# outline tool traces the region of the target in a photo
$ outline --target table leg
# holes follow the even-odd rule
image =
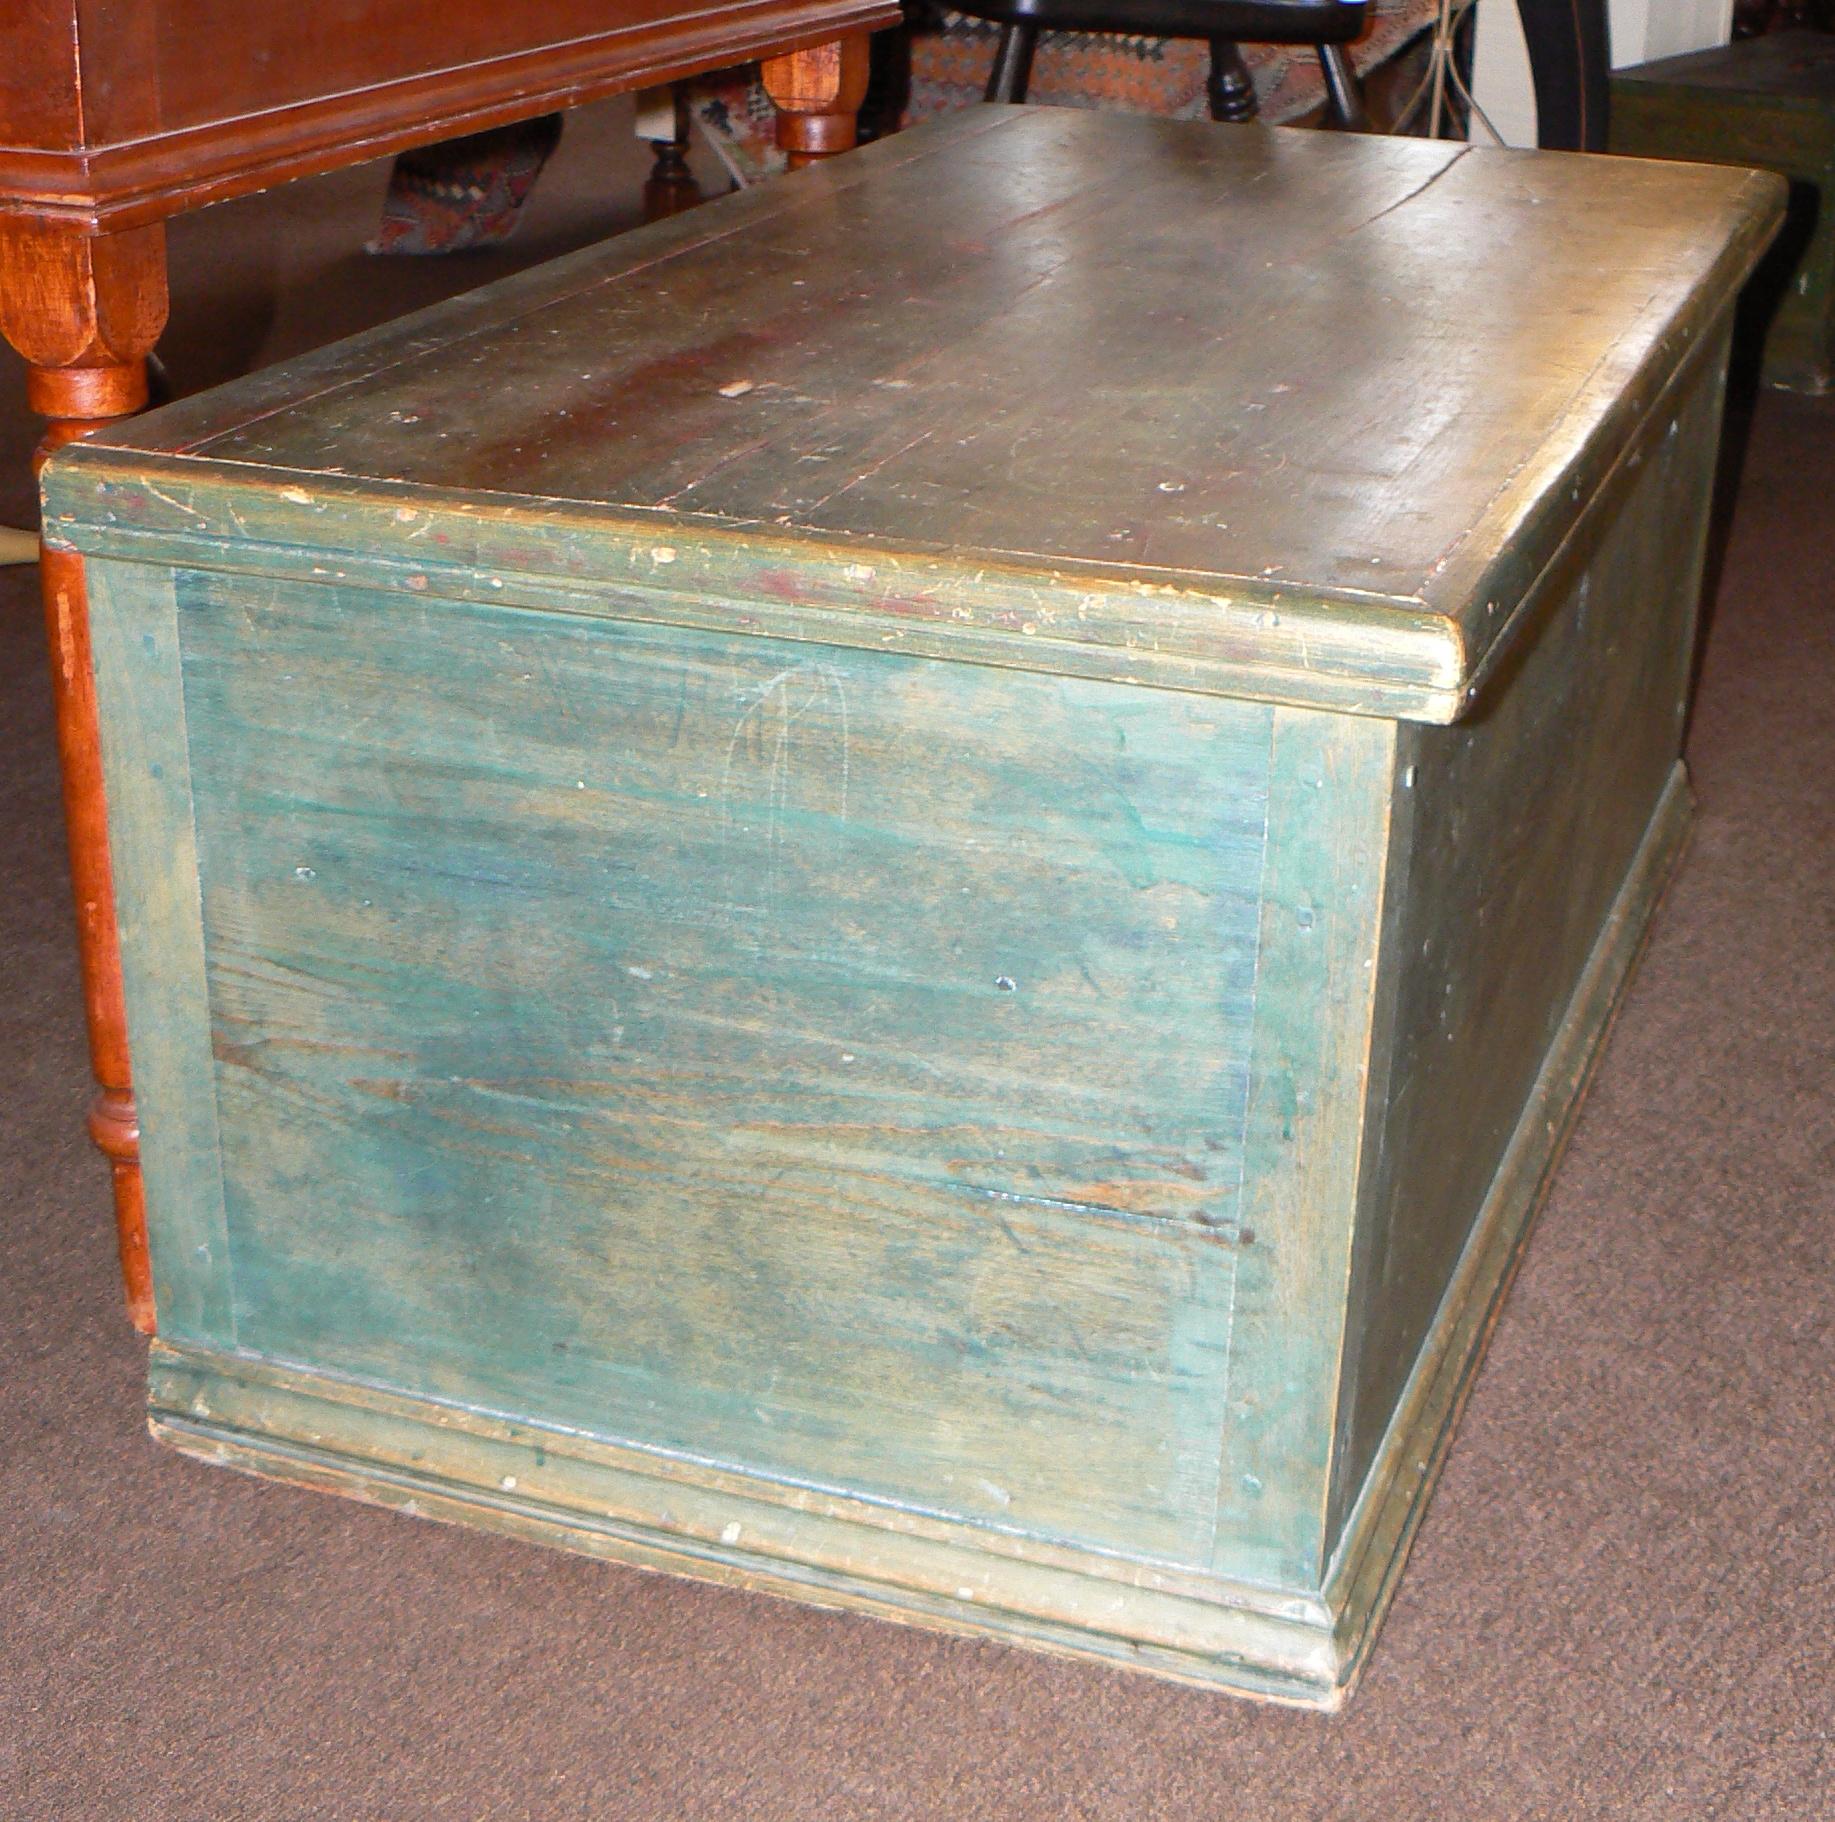
[[[777,110],[777,139],[792,169],[852,148],[857,140],[857,114],[865,99],[869,70],[869,37],[858,34],[762,62],[762,82]]]
[[[110,1162],[123,1278],[130,1318],[143,1333],[153,1333],[155,1318],[113,894],[83,564],[79,557],[48,550],[41,555],[41,581],[51,652],[51,673],[92,1069],[99,1088],[89,1116],[89,1133]],[[32,222],[0,223],[0,330],[29,363],[28,400],[47,425],[37,459],[86,430],[141,409],[147,398],[146,359],[165,323],[167,304],[164,228],[160,223],[106,235]]]

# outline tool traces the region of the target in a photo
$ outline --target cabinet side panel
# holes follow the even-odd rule
[[[180,85],[206,81],[216,90],[220,112],[225,88],[260,82],[274,64],[272,49],[251,43],[245,36],[251,25],[278,38],[286,23],[318,9],[288,9],[264,17],[259,9],[240,6],[235,24],[200,10],[194,0],[75,0],[82,146],[88,150],[158,134],[169,124],[167,92],[181,64]],[[178,36],[184,49],[178,58],[161,40]]]
[[[1355,1266],[1331,1520],[1334,1535],[1362,1486],[1543,1064],[1677,765],[1691,663],[1706,521],[1718,439],[1726,342],[1724,331],[1644,441],[1633,477],[1551,568],[1520,655],[1471,718],[1447,728],[1408,728],[1401,752],[1390,918],[1383,933],[1385,989]]]
[[[75,0],[10,0],[0,11],[0,151],[7,147],[37,150],[71,150],[81,143],[82,118],[77,79],[77,30]]]

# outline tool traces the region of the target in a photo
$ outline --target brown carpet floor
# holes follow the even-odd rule
[[[1769,397],[1758,406],[1730,514],[1690,753],[1702,805],[1696,833],[1594,1085],[1362,1690],[1341,1718],[1274,1710],[1131,1676],[643,1575],[235,1477],[157,1451],[140,1419],[142,1348],[120,1317],[102,1172],[78,1129],[87,1086],[32,572],[0,572],[0,1756],[0,1819],[437,1818],[1134,1818],[1804,1819],[1835,1817],[1835,1378],[1835,1094],[1835,408]],[[178,282],[169,355],[180,390],[267,361],[628,222],[642,170],[621,108],[579,117],[511,255],[451,264],[365,261],[382,173],[365,169],[208,212],[173,229]],[[31,434],[16,366],[0,371],[0,517],[24,518],[19,466]]]

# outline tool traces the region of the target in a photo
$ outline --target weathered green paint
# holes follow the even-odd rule
[[[1325,1496],[1334,1445],[1334,1404],[1364,1105],[1363,1082],[1370,1039],[1397,726],[1372,719],[1282,709],[1275,714],[1241,1225],[1252,1241],[1243,1248],[1232,1318],[1231,1453],[1219,1503],[1216,1565],[1280,1586],[1318,1587],[1330,1547]],[[1280,1555],[1267,1554],[1263,1538],[1281,1542]]]
[[[1500,1289],[1686,820],[1676,752],[1730,297],[1777,216],[1776,185],[1727,174],[995,110],[646,232],[61,455],[47,469],[48,525],[88,553],[154,1240],[169,1323],[151,1372],[155,1430],[210,1458],[620,1558],[1330,1706],[1362,1664]],[[1371,291],[1407,275],[1411,308],[1372,316]]]
[[[1341,1670],[1321,1600],[1226,1578],[1207,1577],[952,1524],[921,1513],[897,1513],[838,1495],[622,1449],[565,1431],[425,1401],[251,1357],[225,1357],[155,1342],[149,1367],[154,1434],[200,1458],[396,1507],[415,1515],[472,1523],[649,1568],[661,1568],[952,1631],[977,1633],[1294,1702],[1330,1703]]]
[[[348,591],[182,578],[187,718],[213,787],[197,801],[200,865],[239,1323],[284,1358],[336,1357],[361,1377],[803,1480],[823,1480],[1019,1530],[1206,1561],[1224,1436],[1225,1330],[1233,1276],[1270,710],[917,660],[487,609],[463,618]]]
[[[1640,948],[1643,933],[1683,848],[1691,805],[1683,767],[1677,763],[1552,1042],[1494,1177],[1458,1254],[1357,1498],[1341,1525],[1322,1599],[1334,1619],[1334,1661],[1358,1666],[1403,1567],[1423,1506],[1442,1464],[1479,1355],[1528,1236],[1529,1228]]]
[[[1611,149],[1646,157],[1767,169],[1792,180],[1791,219],[1752,284],[1748,310],[1763,341],[1762,376],[1766,384],[1820,394],[1835,384],[1835,39],[1807,30],[1775,33],[1618,71],[1611,82]]]

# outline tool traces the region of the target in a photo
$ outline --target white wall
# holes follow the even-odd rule
[[[1610,24],[1614,67],[1624,67],[1729,41],[1734,0],[1610,0]]]
[[[1535,107],[1527,53],[1514,0],[1479,0],[1474,55],[1474,93],[1490,120],[1509,145],[1533,146],[1535,142]],[[1621,67],[1728,41],[1734,0],[1608,0],[1613,67]],[[1490,142],[1482,127],[1475,126],[1471,137],[1480,144]]]

